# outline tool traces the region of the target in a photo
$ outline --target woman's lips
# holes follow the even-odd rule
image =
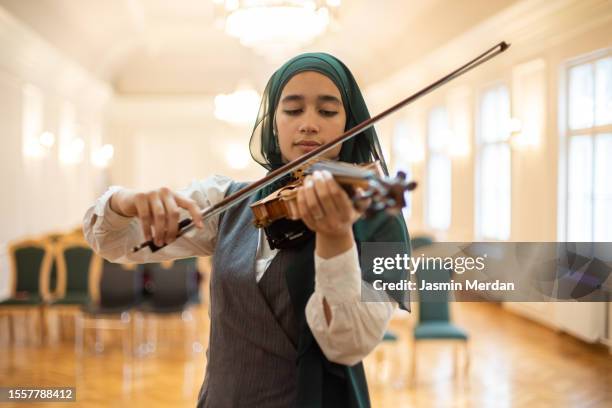
[[[320,144],[316,142],[298,142],[300,143],[296,143],[296,146],[302,150],[302,151],[309,152],[314,150],[320,146],[322,144]]]

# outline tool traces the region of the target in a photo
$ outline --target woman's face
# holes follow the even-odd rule
[[[282,158],[284,162],[290,162],[326,143],[336,138],[344,132],[346,121],[346,113],[343,106],[340,92],[331,79],[324,75],[313,71],[306,71],[294,75],[287,83],[282,91],[275,115],[276,126]],[[341,149],[341,144],[321,155],[328,159],[337,159]]]

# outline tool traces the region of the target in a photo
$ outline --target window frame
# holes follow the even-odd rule
[[[488,142],[484,143],[482,140],[482,128],[481,123],[482,107],[482,100],[487,91],[503,86],[507,90],[509,106],[510,110],[508,119],[512,119],[513,115],[512,104],[512,93],[511,82],[509,78],[504,78],[488,82],[479,88],[475,100],[475,121],[474,156],[475,160],[474,169],[474,232],[475,238],[479,240],[496,241],[504,241],[511,240],[512,234],[512,208],[513,186],[513,176],[512,172],[514,160],[514,156],[512,146],[512,134],[510,134],[507,140],[503,141]],[[509,193],[509,225],[508,236],[504,238],[485,236],[482,232],[482,207],[481,203],[482,189],[481,182],[482,166],[483,148],[484,144],[489,145],[507,145],[510,154],[509,167],[510,174]]]
[[[596,100],[593,104],[593,126],[576,129],[570,129],[570,70],[578,66],[588,64],[593,68],[596,61],[612,56],[612,47],[585,54],[568,60],[560,66],[559,71],[558,126],[559,132],[559,147],[558,208],[557,236],[559,241],[568,241],[570,224],[569,219],[569,198],[569,148],[572,138],[585,136],[590,139],[592,158],[595,157],[596,137],[600,134],[612,133],[612,123],[605,125],[595,125]],[[594,241],[595,227],[595,210],[594,189],[591,193],[591,202],[590,239]],[[596,163],[593,159],[591,171],[593,182],[595,178]],[[596,84],[593,80],[593,98],[595,95]]]
[[[430,146],[430,117],[435,110],[442,109],[444,110],[447,118],[447,123],[450,131],[451,127],[448,105],[444,102],[434,104],[427,110],[425,132],[425,162],[424,160],[426,185],[424,197],[425,204],[424,207],[424,220],[427,227],[434,231],[443,232],[447,232],[451,229],[453,220],[452,216],[453,202],[452,198],[453,190],[453,162],[452,157],[448,151],[448,144],[446,147],[446,151],[436,151],[435,155],[443,155],[449,161],[450,169],[450,190],[449,194],[450,200],[450,206],[448,218],[448,226],[445,228],[439,228],[431,225],[430,218],[430,209],[429,196],[432,187],[430,181],[430,165],[432,153],[432,150]]]

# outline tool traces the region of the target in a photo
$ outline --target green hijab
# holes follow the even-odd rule
[[[294,75],[306,71],[316,71],[326,76],[332,80],[340,92],[346,116],[345,131],[370,118],[370,115],[358,85],[353,75],[343,63],[332,55],[324,53],[306,53],[297,56],[288,61],[273,74],[268,82],[263,95],[258,115],[250,140],[250,151],[253,159],[269,171],[274,170],[283,165],[277,136],[274,131],[274,116],[283,88]],[[388,175],[387,168],[375,129],[372,127],[343,143],[339,157],[340,161],[351,163],[368,163],[379,159],[384,172]],[[275,190],[286,183],[287,177],[263,190],[262,197]]]

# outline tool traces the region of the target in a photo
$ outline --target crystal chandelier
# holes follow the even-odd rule
[[[251,48],[260,55],[273,56],[279,56],[296,50],[310,43],[327,29],[336,16],[341,0],[215,0],[217,7],[217,15],[223,18],[222,23],[227,34],[239,39],[241,44]]]

